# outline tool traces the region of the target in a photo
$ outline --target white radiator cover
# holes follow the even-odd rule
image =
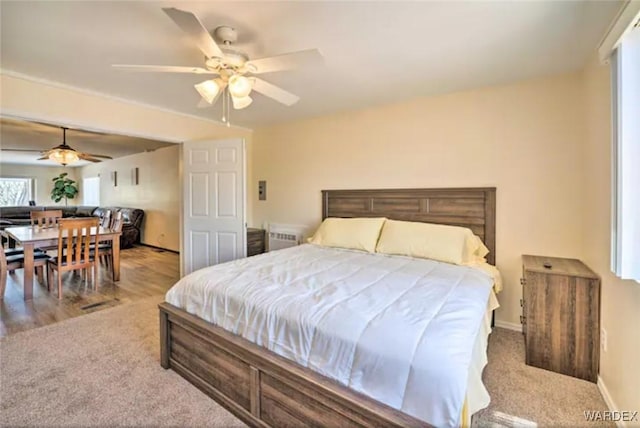
[[[299,245],[303,242],[303,238],[306,228],[305,226],[270,223],[267,227],[267,250],[270,251],[277,250],[294,246]]]

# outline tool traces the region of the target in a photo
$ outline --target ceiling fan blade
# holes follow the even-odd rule
[[[42,150],[30,149],[19,149],[5,148],[0,149],[0,150],[4,151],[19,152],[35,152],[40,153],[44,152]]]
[[[323,63],[323,58],[320,52],[316,49],[300,51],[275,56],[248,61],[245,65],[250,72],[254,74],[259,74],[299,68],[319,65]]]
[[[95,154],[85,153],[80,153],[83,155],[92,157],[97,158],[109,159],[113,159],[112,157],[104,155]]]
[[[102,160],[100,159],[95,158],[88,154],[84,153],[78,153],[78,155],[79,159],[88,161],[96,163],[98,162],[102,162]]]
[[[163,8],[163,10],[184,32],[188,34],[198,47],[205,55],[208,58],[216,57],[219,58],[225,56],[210,34],[197,17],[193,13],[173,8]]]
[[[259,78],[252,78],[255,79],[253,86],[253,90],[262,94],[279,102],[288,106],[290,106],[298,102],[300,98],[297,96],[281,88],[263,80]]]
[[[115,64],[111,66],[121,70],[127,71],[140,72],[156,72],[179,73],[206,74],[210,74],[217,75],[218,73],[211,71],[201,67],[175,66],[149,65],[139,65],[119,64]]]
[[[45,157],[47,156],[36,159],[38,160],[49,160],[49,157]]]

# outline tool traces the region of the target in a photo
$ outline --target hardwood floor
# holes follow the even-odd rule
[[[179,278],[179,254],[142,246],[121,250],[121,280],[115,284],[111,279],[111,275],[104,265],[100,266],[98,291],[94,290],[92,284],[86,285],[79,274],[67,273],[63,275],[63,300],[58,300],[56,291],[48,292],[45,284],[40,284],[34,281],[34,298],[30,301],[23,301],[22,280],[23,270],[18,270],[12,275],[8,275],[7,285],[4,300],[0,300],[0,337],[62,321],[66,319],[156,295],[164,294]]]

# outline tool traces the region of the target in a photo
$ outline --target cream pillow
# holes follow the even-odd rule
[[[387,220],[384,225],[376,248],[376,252],[387,254],[392,254],[431,259],[456,264],[465,264],[483,257],[489,252],[479,238],[473,234],[470,229],[454,226],[416,222]]]
[[[470,230],[466,229],[469,232],[466,240],[465,247],[465,263],[487,262],[485,258],[490,251],[484,244],[481,239]]]
[[[307,240],[310,243],[323,246],[362,250],[370,252],[375,252],[376,246],[382,227],[385,222],[386,218],[326,218],[312,237]]]

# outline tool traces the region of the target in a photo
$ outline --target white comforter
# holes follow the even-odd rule
[[[181,279],[166,295],[166,301],[208,321],[382,402],[436,426],[454,426],[458,424],[470,377],[481,375],[472,366],[472,352],[488,305],[493,279],[482,270],[426,260],[302,245],[199,270]]]

